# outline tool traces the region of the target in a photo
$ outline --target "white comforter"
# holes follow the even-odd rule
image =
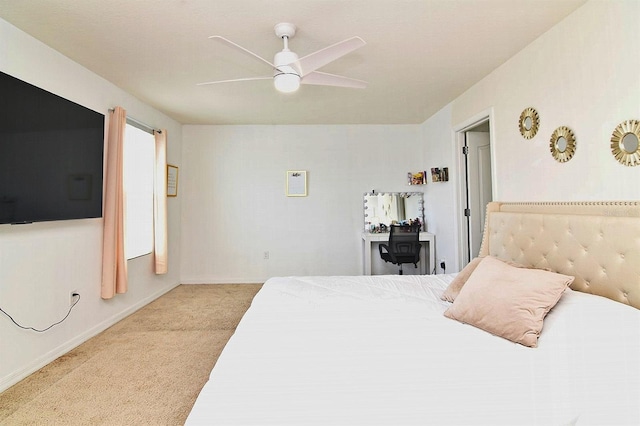
[[[442,316],[448,304],[438,298],[453,276],[307,277],[272,278],[264,284],[221,355],[187,420],[188,425],[595,425],[640,424],[640,311],[600,297],[568,291],[547,317],[537,348],[527,348]]]

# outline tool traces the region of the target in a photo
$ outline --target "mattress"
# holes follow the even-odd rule
[[[601,297],[568,290],[545,320],[537,348],[525,347],[442,316],[449,304],[438,298],[455,275],[415,276],[291,277],[270,278],[258,293],[216,363],[185,424],[191,425],[594,425],[640,424],[640,310]]]

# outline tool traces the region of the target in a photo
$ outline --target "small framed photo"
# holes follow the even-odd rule
[[[178,171],[179,171],[178,167],[173,165],[167,164],[167,197],[176,197],[178,188]]]
[[[423,185],[427,183],[426,178],[426,171],[420,171],[418,172],[408,172],[407,174],[408,184],[411,185]]]
[[[442,168],[431,168],[432,182],[447,182],[449,179],[448,173],[448,169],[449,168],[446,167]]]
[[[290,197],[302,197],[307,196],[307,171],[286,171],[286,195]]]

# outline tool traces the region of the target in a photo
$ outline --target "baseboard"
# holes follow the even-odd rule
[[[196,284],[262,284],[266,281],[263,279],[231,279],[209,278],[198,278],[194,279],[182,279],[181,284],[191,285]]]
[[[26,366],[0,379],[0,392],[4,391],[68,352],[115,324],[126,317],[150,303],[179,285],[179,283],[171,287],[163,289],[145,298],[110,318],[98,324],[38,358]]]

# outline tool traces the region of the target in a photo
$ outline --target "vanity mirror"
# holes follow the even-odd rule
[[[370,192],[364,194],[363,200],[364,210],[364,230],[368,232],[384,232],[391,224],[415,222],[416,218],[420,223],[420,229],[425,232],[424,209],[424,200],[422,192],[399,192],[377,193]]]
[[[560,162],[565,162],[570,160],[574,155],[576,147],[576,142],[572,130],[565,126],[561,126],[556,129],[551,136],[550,145],[550,151],[555,159]]]
[[[611,149],[613,154],[617,161],[627,166],[635,166],[640,164],[640,120],[627,120],[617,126],[612,135],[611,140]]]
[[[532,108],[527,108],[521,113],[519,121],[519,126],[520,132],[524,138],[529,139],[533,138],[536,134],[538,130],[539,126],[539,116],[536,110]]]

